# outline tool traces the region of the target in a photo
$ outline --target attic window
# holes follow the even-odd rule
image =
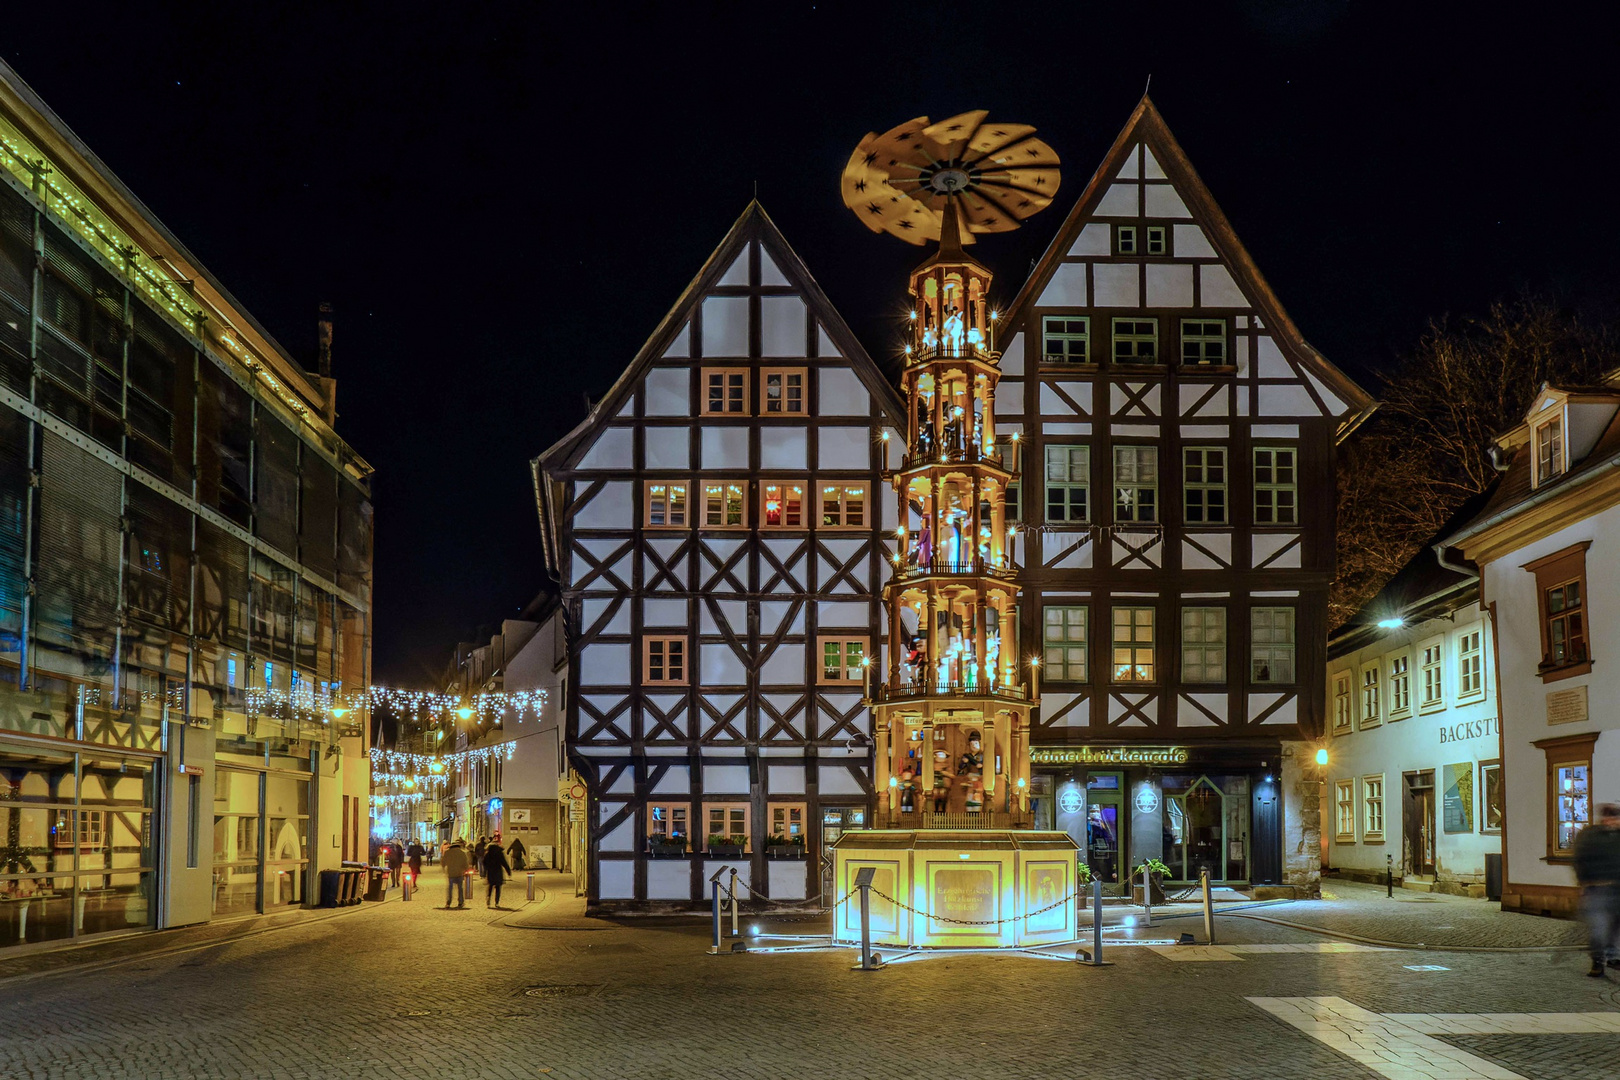
[[[1535,486],[1540,486],[1562,475],[1566,468],[1561,417],[1556,417],[1535,427],[1536,463]]]

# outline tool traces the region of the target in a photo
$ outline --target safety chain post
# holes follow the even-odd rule
[[[712,915],[713,921],[712,944],[708,951],[712,955],[717,955],[721,953],[722,938],[721,891],[720,879],[727,869],[723,866],[712,875],[710,880],[712,895]]]
[[[875,870],[873,867],[862,867],[857,873],[855,884],[860,893],[861,949],[861,961],[857,970],[868,971],[878,970],[883,966],[881,957],[872,952],[870,938],[870,897]]]
[[[1093,901],[1093,950],[1089,955],[1083,950],[1079,950],[1076,957],[1077,961],[1095,967],[1110,966],[1110,962],[1104,961],[1102,957],[1103,945],[1103,922],[1102,883],[1100,877],[1092,881]]]
[[[731,937],[735,938],[740,936],[738,923],[739,917],[739,899],[737,895],[738,871],[733,866],[730,870],[729,897],[731,913]]]
[[[1202,896],[1202,907],[1206,944],[1215,945],[1215,933],[1214,912],[1209,869],[1203,869],[1200,874],[1200,885]]]
[[[535,876],[533,872],[527,872],[527,901],[535,901],[536,895]]]
[[[1144,917],[1143,927],[1153,928],[1151,900],[1151,880],[1150,871],[1146,862],[1144,861],[1142,877]]]
[[[1386,854],[1386,896],[1391,899],[1393,895],[1393,883],[1392,854]]]
[[[413,897],[413,879],[411,874],[407,872],[402,878],[402,901],[411,901]]]

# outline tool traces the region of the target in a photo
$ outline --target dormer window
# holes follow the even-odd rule
[[[1565,471],[1564,440],[1561,417],[1555,417],[1535,427],[1536,465],[1535,485],[1540,486],[1559,476]]]

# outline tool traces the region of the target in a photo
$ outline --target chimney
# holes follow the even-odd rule
[[[318,374],[324,379],[332,379],[332,363],[331,352],[333,332],[332,314],[333,308],[331,302],[321,302],[319,306],[318,335]]]

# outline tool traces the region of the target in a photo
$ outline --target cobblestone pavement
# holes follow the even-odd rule
[[[1332,901],[1294,901],[1249,910],[1256,915],[1320,927],[1328,930],[1411,944],[1463,948],[1484,947],[1497,948],[1583,945],[1584,935],[1578,923],[1501,910],[1499,905],[1484,900],[1396,889],[1391,899],[1384,888],[1340,880],[1324,880],[1323,891],[1334,896]]]
[[[186,951],[131,957],[106,965],[0,985],[0,1078],[78,1078],[519,1078],[557,1080],[798,1080],[927,1076],[1200,1078],[1246,1080],[1293,1074],[1331,1080],[1381,1075],[1249,1000],[1333,997],[1379,1014],[1560,1013],[1620,1015],[1620,979],[1586,980],[1584,956],[1568,951],[1480,953],[1391,950],[1236,950],[1227,962],[1175,962],[1144,947],[1113,947],[1106,969],[1002,955],[942,955],[872,973],[852,972],[852,951],[707,956],[708,925],[699,919],[597,921],[580,918],[567,878],[547,873],[544,898],[525,906],[520,878],[501,912],[485,909],[480,886],[468,911],[444,911],[442,878],[432,876],[410,904],[396,899],[343,916]],[[1620,1058],[1620,1034],[1447,1035],[1449,1042],[1513,1076],[1573,1080]],[[1319,934],[1230,918],[1221,924],[1222,945],[1322,943]],[[1160,937],[1201,929],[1192,918],[1166,923]]]

